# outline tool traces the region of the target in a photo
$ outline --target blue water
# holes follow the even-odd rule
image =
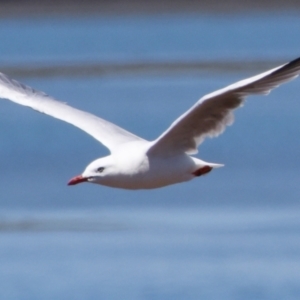
[[[199,156],[208,161],[224,163],[225,167],[191,182],[151,191],[125,191],[87,184],[71,187],[66,186],[67,179],[81,172],[90,161],[107,153],[105,148],[81,131],[69,125],[5,101],[0,101],[0,209],[0,299],[300,299],[299,189],[300,105],[299,97],[300,85],[298,79],[275,90],[267,97],[254,97],[249,99],[244,107],[236,112],[236,122],[220,138],[205,141],[201,146]],[[281,15],[258,14],[243,16],[180,15],[108,17],[9,19],[0,20],[0,63],[3,67],[32,65],[43,66],[78,63],[111,62],[220,61],[251,61],[262,60],[287,61],[300,55],[300,20],[297,15],[287,12]],[[76,107],[92,112],[148,139],[154,139],[176,118],[204,94],[256,73],[242,68],[239,72],[197,72],[112,74],[101,76],[18,78],[26,83]]]

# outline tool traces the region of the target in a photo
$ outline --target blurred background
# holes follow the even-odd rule
[[[300,299],[300,225],[299,148],[300,78],[273,91],[268,97],[250,97],[244,107],[235,112],[236,122],[219,138],[206,140],[201,146],[198,157],[211,162],[224,163],[225,167],[190,182],[155,190],[128,191],[87,184],[70,187],[66,185],[70,178],[82,172],[89,162],[108,153],[102,145],[75,127],[7,101],[0,101],[0,299],[212,299]],[[0,71],[73,106],[91,112],[117,124],[149,140],[154,139],[203,95],[237,81],[277,66],[300,56],[300,1],[224,1],[2,1],[0,5]]]

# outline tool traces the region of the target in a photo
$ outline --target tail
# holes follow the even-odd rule
[[[211,163],[203,162],[206,163],[204,164],[213,168],[218,168],[223,167],[226,165],[222,164]]]
[[[223,164],[219,164],[206,162],[196,158],[192,157],[193,161],[194,159],[196,169],[193,172],[193,174],[196,176],[200,176],[209,173],[212,169],[217,168],[223,167],[224,166]]]

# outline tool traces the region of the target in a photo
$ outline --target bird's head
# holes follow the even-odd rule
[[[113,175],[114,171],[114,165],[111,156],[107,156],[96,160],[90,163],[86,168],[82,174],[74,177],[68,182],[68,185],[75,185],[79,183],[86,182],[97,183],[101,184],[103,181],[105,177]]]

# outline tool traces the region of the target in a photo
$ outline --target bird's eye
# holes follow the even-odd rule
[[[102,173],[104,171],[104,167],[101,167],[97,169],[97,172]]]

